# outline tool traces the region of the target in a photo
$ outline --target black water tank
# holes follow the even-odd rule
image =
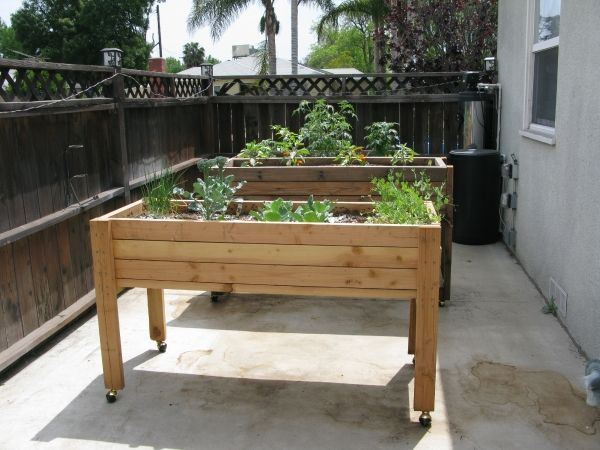
[[[501,161],[500,155],[496,150],[480,149],[465,149],[451,151],[449,161],[454,167],[454,179],[453,202],[455,206],[454,213],[453,242],[475,245],[488,244],[495,242],[499,239],[499,206],[501,190],[501,175],[500,171]]]

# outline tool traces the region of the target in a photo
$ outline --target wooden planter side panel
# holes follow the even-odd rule
[[[248,167],[241,167],[241,159],[233,158],[226,169],[226,175],[234,175],[236,180],[246,180],[245,184],[238,194],[248,200],[270,200],[280,197],[287,200],[306,200],[311,193],[318,200],[327,199],[335,201],[353,202],[371,200],[372,189],[371,178],[376,177],[384,177],[391,172],[402,173],[403,179],[410,182],[415,180],[415,173],[424,173],[431,181],[434,187],[444,186],[444,191],[450,202],[443,212],[445,218],[442,224],[442,254],[441,265],[443,284],[440,290],[440,300],[449,300],[451,292],[451,276],[453,209],[452,205],[453,183],[453,167],[448,165],[440,158],[419,158],[419,165],[428,159],[434,162],[432,166],[421,165],[417,166],[341,166],[311,165],[299,167],[277,166],[268,166],[270,161],[266,161],[264,166]],[[323,163],[332,162],[332,158],[312,158]],[[271,160],[272,165],[281,160]]]

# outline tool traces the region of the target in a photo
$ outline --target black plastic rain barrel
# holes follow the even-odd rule
[[[451,151],[449,161],[454,167],[454,181],[453,202],[455,206],[454,213],[453,242],[472,245],[481,245],[496,242],[499,238],[499,206],[501,190],[501,157],[497,151],[486,149],[462,149]]]

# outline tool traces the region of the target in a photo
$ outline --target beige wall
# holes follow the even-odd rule
[[[514,152],[519,159],[520,177],[516,185],[519,203],[513,218],[511,213],[505,217],[509,223],[513,220],[517,233],[515,253],[525,269],[544,295],[548,297],[550,277],[554,278],[568,293],[567,314],[561,319],[575,340],[590,357],[600,358],[600,170],[598,166],[600,155],[600,0],[563,0],[561,12],[555,145],[550,145],[519,135],[524,119],[527,57],[526,32],[528,26],[527,0],[500,0],[498,56],[499,78],[503,91],[501,138],[501,151],[508,156]]]

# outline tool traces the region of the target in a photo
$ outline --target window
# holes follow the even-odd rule
[[[530,130],[553,134],[555,125],[556,99],[559,43],[560,10],[561,0],[535,0],[535,28],[532,49],[532,61],[533,71],[531,97],[531,103]]]

